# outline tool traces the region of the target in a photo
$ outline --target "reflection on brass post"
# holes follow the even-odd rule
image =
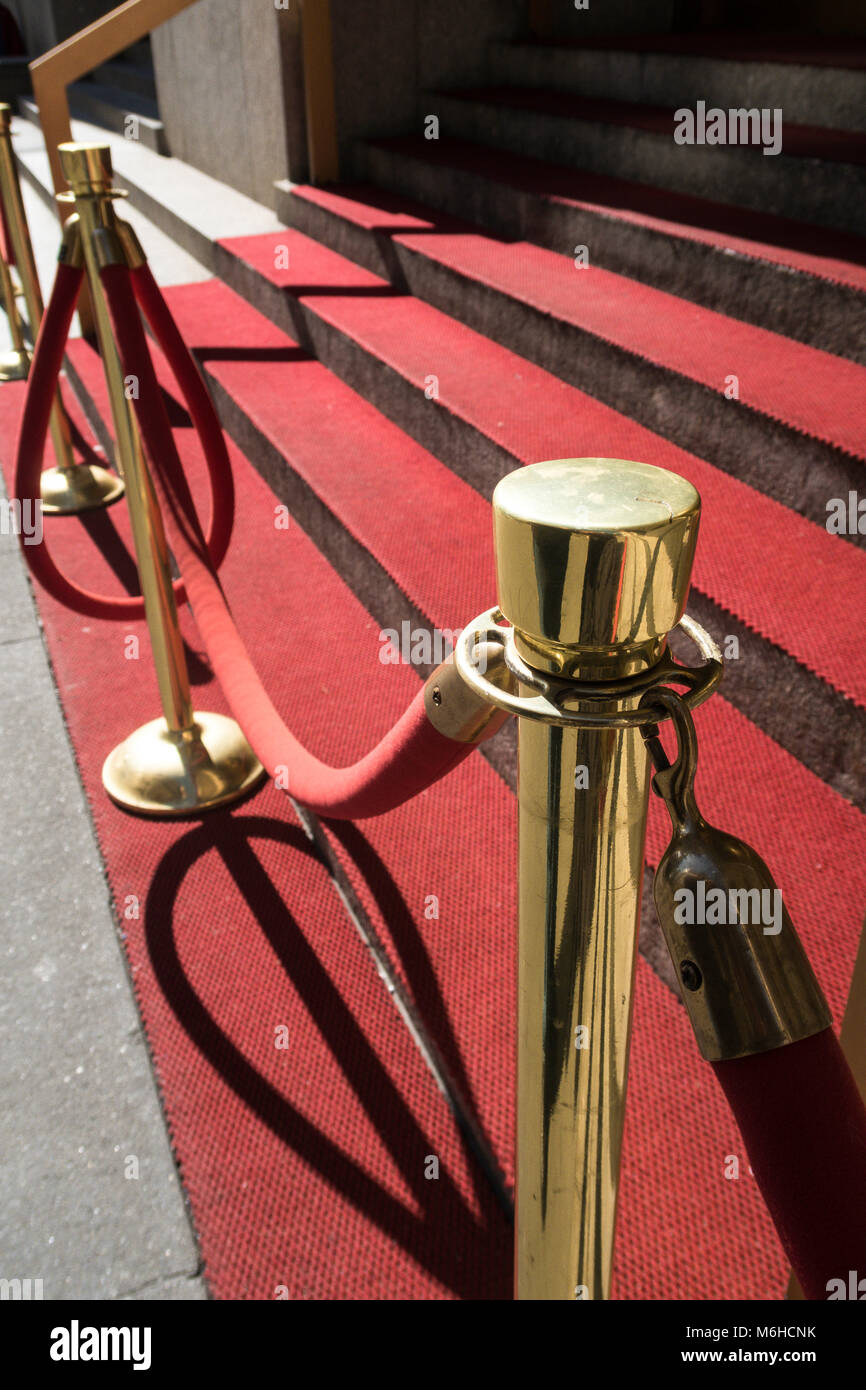
[[[109,504],[122,495],[123,485],[120,479],[101,466],[74,462],[69,424],[58,389],[50,417],[50,428],[56,466],[42,473],[41,492],[43,511],[53,514],[71,514]],[[11,109],[7,103],[0,103],[0,192],[11,242],[26,304],[31,336],[35,344],[44,309],[11,139]]]
[[[649,779],[646,752],[638,730],[583,729],[519,719],[519,903],[516,1215],[516,1298],[544,1300],[609,1297],[625,1099]],[[499,607],[514,627],[515,649],[536,675],[606,684],[655,666],[685,606],[701,507],[697,492],[687,481],[665,470],[623,460],[585,459],[541,463],[510,474],[498,484],[493,498]],[[593,712],[634,709],[635,699],[591,703]]]
[[[110,264],[140,265],[145,260],[131,227],[115,218],[110,147],[69,143],[59,146],[62,167],[78,214],[81,242],[112,413],[118,463],[125,483],[134,545],[164,717],[139,728],[110,754],[103,768],[103,782],[111,797],[127,808],[158,816],[185,814],[231,802],[253,786],[263,771],[235,722],[220,715],[194,713],[172,582],[170,558],[159,508],[124,379],[99,269]]]

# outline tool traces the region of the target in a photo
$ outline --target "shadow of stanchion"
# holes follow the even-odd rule
[[[77,514],[77,518],[87,533],[95,549],[113,572],[124,592],[131,597],[141,592],[135,556],[119,531],[111,508],[97,508]],[[190,682],[194,686],[203,686],[213,682],[213,674],[209,664],[202,654],[193,649],[181,633]],[[70,430],[77,457],[85,464],[105,465],[106,461],[104,454],[97,453],[70,417]]]
[[[127,595],[133,596],[140,593],[139,577],[134,556],[120,534],[109,509],[101,508],[80,513],[78,518],[91,540],[94,547],[109,566]]]
[[[255,839],[270,840],[322,862],[301,829],[271,818],[239,814],[211,816],[177,840],[160,862],[149,889],[145,914],[146,944],[155,975],[167,1001],[193,1044],[233,1091],[270,1131],[423,1268],[460,1298],[511,1298],[511,1235],[492,1191],[482,1184],[478,1196],[481,1218],[475,1217],[443,1164],[436,1182],[427,1181],[418,1156],[436,1152],[364,1030],[264,868],[252,844]],[[313,1022],[396,1164],[418,1210],[410,1209],[367,1174],[351,1156],[320,1130],[257,1069],[211,1014],[186,973],[175,933],[175,906],[187,874],[204,854],[216,850],[228,874],[302,1000]]]
[[[126,594],[134,596],[141,592],[139,578],[135,558],[117,528],[108,509],[95,509],[80,514],[77,518],[85,529],[95,548],[112,570]],[[194,687],[205,686],[213,681],[213,673],[206,659],[190,646],[185,636],[181,634],[189,679]]]
[[[478,1137],[467,1145],[477,1160],[479,1143],[483,1151],[481,1158],[487,1177],[474,1162],[471,1169],[479,1196],[487,1181],[493,1181],[502,1209],[510,1221],[514,1215],[502,1170],[480,1115],[472,1084],[435,967],[418,926],[400,890],[381,857],[360,829],[353,822],[328,820],[321,822],[355,864],[387,925],[414,1004],[459,1107],[467,1116],[469,1131]]]

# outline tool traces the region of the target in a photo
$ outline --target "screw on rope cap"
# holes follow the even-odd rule
[[[768,867],[749,844],[710,825],[700,812],[694,795],[697,743],[692,715],[685,700],[666,686],[646,691],[639,704],[649,719],[642,732],[656,769],[653,786],[666,803],[673,827],[672,838],[655,872],[653,890],[657,914],[682,988],[682,994],[702,1055],[713,1062],[765,1052],[825,1030],[831,1022],[829,1009]],[[677,737],[677,754],[670,762],[660,742],[658,726],[651,720],[663,713],[670,717]]]

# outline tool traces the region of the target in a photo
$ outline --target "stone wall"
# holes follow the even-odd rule
[[[305,178],[306,149],[297,6],[278,10],[272,0],[202,0],[152,32],[152,45],[160,111],[172,154],[269,206],[274,202],[273,184],[276,179]]]
[[[298,0],[289,0],[288,9],[278,9],[272,0],[203,0],[153,32],[152,42],[161,114],[173,154],[268,205],[274,205],[273,182],[278,179],[302,181],[308,176]],[[525,32],[527,0],[417,0],[331,0],[337,115],[343,177],[351,177],[354,142],[361,137],[421,130],[426,107],[421,94],[425,88],[484,80],[486,47],[491,38],[510,38]]]

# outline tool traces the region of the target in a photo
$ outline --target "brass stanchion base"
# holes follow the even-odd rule
[[[110,797],[125,809],[156,817],[173,817],[193,814],[230,803],[250,791],[265,772],[234,719],[216,713],[195,713],[192,729],[179,732],[170,731],[164,718],[158,718],[136,730],[109,755],[103,766],[103,784]]]
[[[0,355],[0,382],[14,381],[26,379],[29,373],[30,358],[26,351],[16,349]]]
[[[42,504],[44,514],[69,515],[109,505],[121,497],[124,491],[124,484],[120,478],[99,465],[91,465],[82,463],[68,468],[52,468],[44,471],[41,476],[40,492]]]

